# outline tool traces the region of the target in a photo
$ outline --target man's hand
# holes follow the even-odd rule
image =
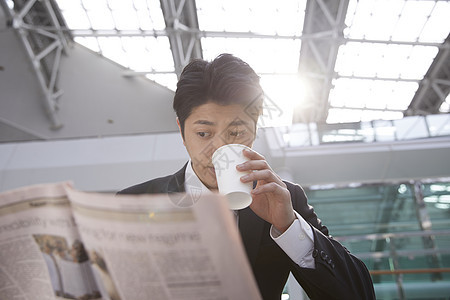
[[[250,171],[251,173],[240,178],[243,183],[257,181],[257,184],[254,190],[252,190],[252,203],[250,207],[258,216],[270,223],[278,230],[282,233],[289,228],[295,219],[295,215],[293,209],[291,201],[290,193],[282,180],[271,168],[263,156],[255,151],[245,149],[243,153],[250,160],[237,166],[237,171]]]

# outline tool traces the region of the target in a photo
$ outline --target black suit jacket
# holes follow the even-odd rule
[[[285,284],[290,271],[292,273],[311,299],[329,299],[352,300],[375,299],[374,289],[370,275],[365,265],[345,248],[328,234],[328,230],[321,222],[310,205],[308,205],[306,196],[302,188],[298,185],[285,182],[290,193],[294,209],[311,225],[314,236],[314,245],[313,256],[315,260],[315,269],[303,268],[292,261],[270,236],[270,224],[259,217],[249,208],[238,211],[239,215],[239,229],[248,258],[263,299],[280,299]],[[182,169],[172,175],[155,179],[130,187],[119,192],[121,194],[170,193],[184,192],[184,187],[186,164]]]

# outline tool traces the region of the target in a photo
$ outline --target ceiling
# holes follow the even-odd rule
[[[450,112],[450,21],[450,1],[410,0],[290,0],[283,1],[255,0],[159,0],[0,0],[13,28],[27,32],[22,38],[32,51],[41,55],[40,81],[54,82],[54,74],[60,55],[70,43],[74,41],[122,65],[124,76],[145,76],[173,90],[183,67],[193,58],[211,59],[223,52],[232,53],[248,62],[261,77],[261,82],[266,93],[266,113],[271,115],[262,126],[277,126],[295,123],[343,123],[364,121],[400,119],[404,116],[446,113]],[[56,87],[48,84],[50,90],[47,97],[49,109],[58,94]]]

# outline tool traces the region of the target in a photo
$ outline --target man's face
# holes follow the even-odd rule
[[[188,152],[192,162],[192,166],[196,174],[206,187],[210,189],[217,189],[217,183],[213,164],[211,158],[215,150],[224,145],[229,144],[242,144],[251,147],[256,136],[256,122],[245,110],[241,105],[235,104],[222,106],[212,102],[208,102],[193,109],[189,117],[185,120],[184,133],[184,144]]]

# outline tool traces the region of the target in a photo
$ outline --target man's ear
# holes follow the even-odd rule
[[[181,136],[183,141],[183,145],[186,146],[183,133],[180,125],[179,118],[177,117],[176,119],[179,130]]]

